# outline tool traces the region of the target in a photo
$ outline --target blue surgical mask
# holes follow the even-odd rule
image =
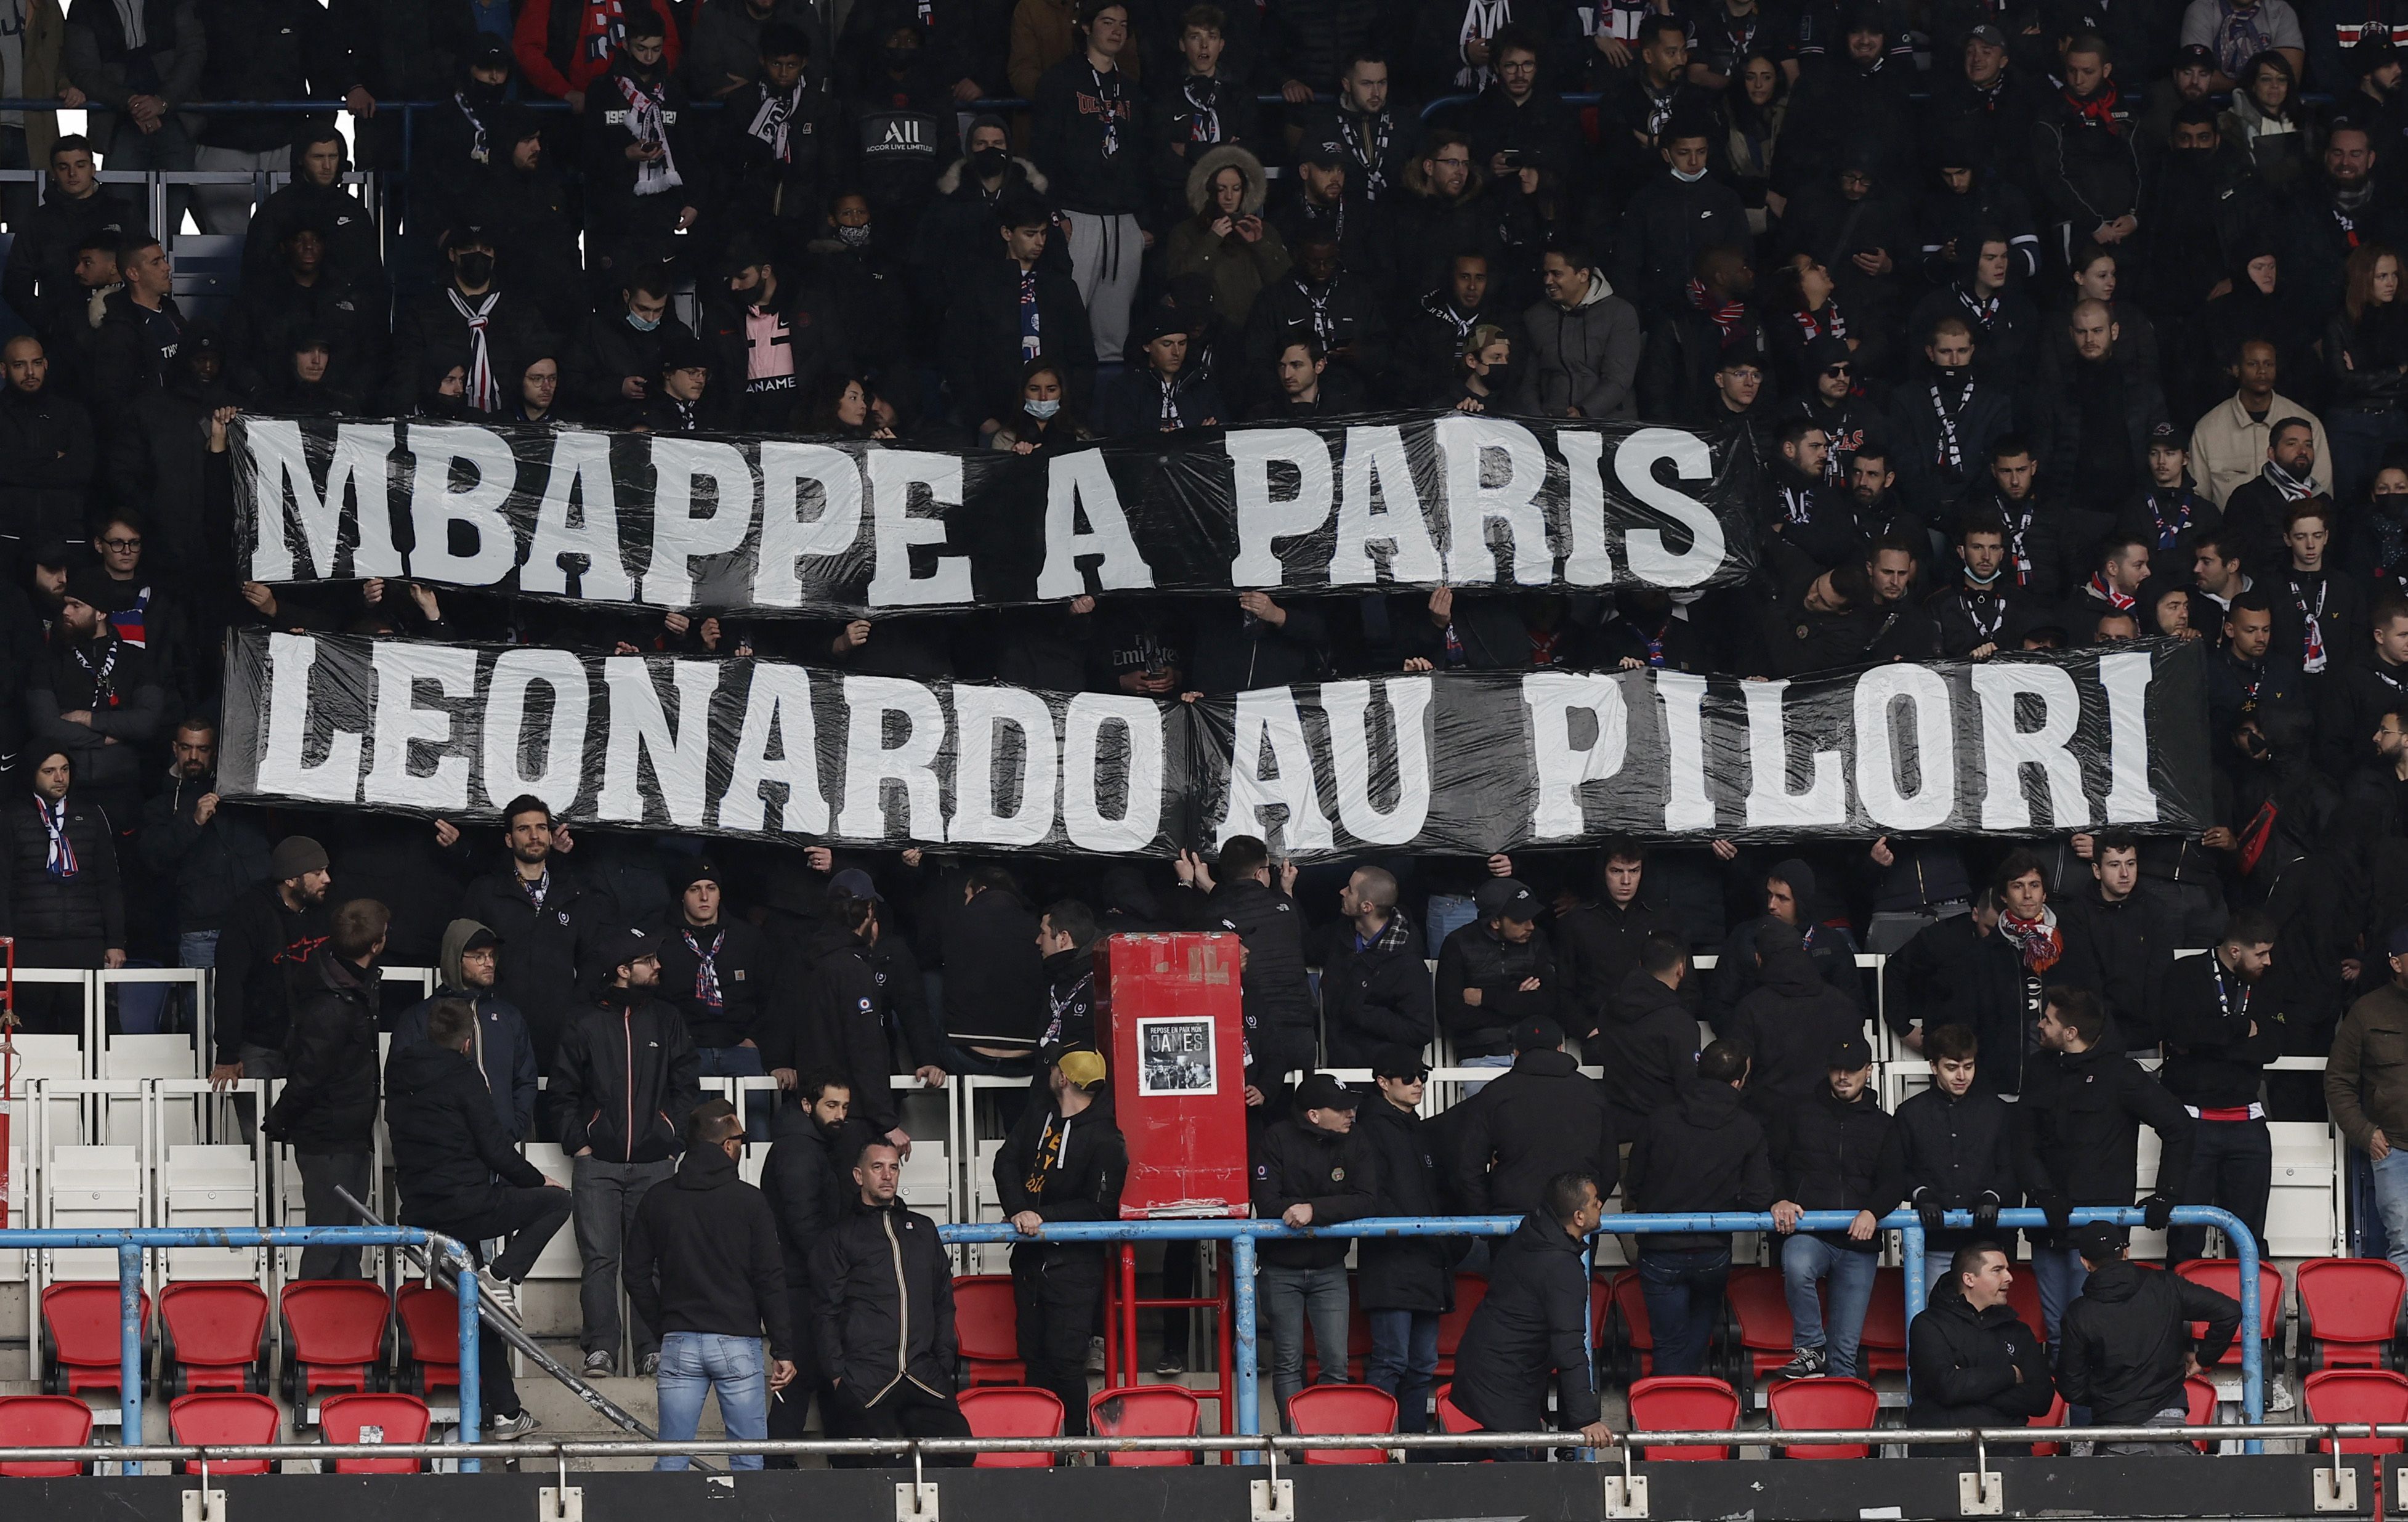
[[[1024,408],[1028,415],[1041,421],[1050,420],[1057,414],[1062,404],[1059,399],[1025,401]]]
[[[639,332],[649,332],[656,330],[660,325],[661,319],[646,319],[630,310],[626,317],[626,321],[631,327]]]

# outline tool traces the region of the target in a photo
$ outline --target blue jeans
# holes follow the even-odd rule
[[[2408,1152],[2397,1147],[2385,1158],[2369,1162],[2376,1211],[2383,1227],[2389,1260],[2408,1268]]]
[[[726,1047],[696,1047],[698,1078],[739,1078],[763,1076],[766,1072],[758,1048],[740,1045]],[[747,1140],[764,1142],[771,1138],[771,1121],[777,1107],[777,1095],[762,1091],[738,1092],[737,1102],[738,1113],[745,1117]]]
[[[2031,1268],[2037,1281],[2046,1327],[2042,1329],[2053,1352],[2058,1341],[2058,1331],[2066,1310],[2082,1293],[2088,1272],[2075,1249],[2034,1245]]]
[[[1368,1311],[1372,1343],[1367,1360],[1367,1383],[1394,1396],[1398,1403],[1397,1431],[1417,1433],[1427,1430],[1428,1399],[1436,1376],[1440,1318],[1439,1314],[1398,1310]]]
[[[1510,1054],[1494,1055],[1458,1058],[1455,1065],[1461,1068],[1493,1069],[1500,1072],[1512,1067],[1515,1058]],[[1476,1082],[1465,1082],[1462,1090],[1462,1098],[1469,1099],[1486,1086],[1487,1079]],[[1488,1240],[1482,1238],[1484,1243]]]
[[[1349,1297],[1346,1271],[1342,1264],[1322,1269],[1304,1269],[1265,1264],[1258,1272],[1257,1291],[1262,1312],[1271,1329],[1274,1396],[1283,1414],[1288,1401],[1303,1388],[1305,1326],[1310,1321],[1320,1369],[1318,1384],[1342,1384],[1348,1381]]]
[[[1781,1265],[1794,1328],[1793,1348],[1823,1348],[1829,1375],[1855,1377],[1859,1345],[1878,1265],[1878,1253],[1851,1251],[1806,1234],[1794,1234],[1782,1243]],[[1828,1318],[1816,1286],[1828,1277],[1829,1303]]]
[[[1439,956],[1444,940],[1453,931],[1471,923],[1476,916],[1475,899],[1469,895],[1434,895],[1427,899],[1425,922],[1426,955],[1433,959]]]
[[[691,1442],[695,1438],[706,1395],[715,1389],[725,1433],[730,1442],[767,1438],[767,1376],[764,1344],[760,1340],[709,1333],[671,1332],[663,1336],[656,1379],[660,1431],[663,1442]],[[731,1455],[728,1467],[736,1471],[763,1469],[762,1455]],[[684,1471],[690,1461],[682,1455],[656,1459],[655,1470]]]
[[[1689,1375],[1700,1372],[1713,1327],[1720,1317],[1731,1257],[1727,1247],[1676,1250],[1642,1249],[1637,1266],[1655,1345],[1653,1372],[1661,1375]]]
[[[178,967],[187,969],[214,969],[221,931],[185,931],[179,935]],[[196,1006],[196,996],[191,988],[175,989],[175,1008],[179,1012],[187,1029],[202,1031]]]

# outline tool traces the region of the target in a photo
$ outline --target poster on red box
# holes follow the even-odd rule
[[[1137,1021],[1140,1055],[1139,1093],[1141,1098],[1172,1095],[1200,1096],[1218,1093],[1218,1071],[1212,1022],[1207,1017],[1141,1018]]]
[[[1123,1219],[1245,1215],[1249,1206],[1240,939],[1223,932],[1109,936],[1095,948],[1098,1035],[1110,1053],[1117,1123],[1126,1142],[1129,1164],[1120,1201]]]

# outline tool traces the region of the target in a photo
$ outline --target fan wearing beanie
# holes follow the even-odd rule
[[[677,904],[660,948],[660,997],[680,1009],[694,1041],[702,1077],[757,1077],[766,1074],[756,1027],[763,1016],[763,991],[767,962],[766,943],[759,929],[744,918],[725,912],[723,877],[718,866],[699,855],[667,875]],[[752,1140],[767,1140],[773,1103],[754,1095],[744,1104]]]
[[[128,827],[139,819],[145,746],[164,733],[165,699],[149,652],[122,639],[108,616],[121,596],[117,584],[98,567],[82,567],[70,571],[45,659],[28,676],[27,711],[32,715],[33,743],[64,751],[75,763],[76,785],[84,801],[98,806],[109,819]]]

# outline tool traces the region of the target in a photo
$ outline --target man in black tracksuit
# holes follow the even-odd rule
[[[1674,1102],[1656,1110],[1639,1129],[1625,1171],[1625,1209],[1637,1213],[1762,1212],[1776,1199],[1763,1128],[1741,1099],[1749,1069],[1746,1051],[1730,1041],[1716,1041],[1699,1055],[1696,1082],[1683,1087]],[[1723,1292],[1731,1263],[1728,1234],[1652,1234],[1641,1237],[1637,1265],[1655,1342],[1655,1373],[1693,1374],[1700,1371],[1710,1334],[1719,1325]]]
[[[1457,1063],[1473,1067],[1511,1066],[1510,1031],[1523,1020],[1555,1016],[1561,1001],[1561,984],[1550,940],[1534,923],[1541,908],[1537,895],[1514,878],[1494,878],[1481,884],[1475,896],[1475,920],[1451,932],[1440,946],[1436,977],[1436,1001],[1440,1021],[1452,1036]]]
[[[619,1302],[623,1242],[647,1191],[674,1173],[683,1130],[674,1117],[690,1114],[698,1099],[697,1060],[682,1016],[657,997],[659,939],[628,928],[602,940],[596,957],[609,980],[561,1036],[548,1090],[559,1143],[572,1160],[576,1232],[582,1270],[580,1294],[584,1372],[590,1377],[610,1372],[621,1340]],[[632,1325],[638,1371],[648,1377],[658,1365],[658,1329],[638,1316]]]
[[[1611,1441],[1601,1415],[1587,1337],[1588,1271],[1584,1256],[1586,1239],[1598,1224],[1603,1205],[1594,1179],[1567,1173],[1548,1182],[1541,1207],[1526,1218],[1494,1256],[1486,1297],[1475,1311],[1459,1346],[1451,1400],[1486,1431],[1534,1431],[1544,1426],[1547,1378],[1555,1379],[1557,1422],[1566,1430],[1577,1429],[1592,1446]],[[1528,1458],[1539,1456],[1517,1449],[1495,1457]]]
[[[1454,1264],[1458,1238],[1364,1239],[1357,1247],[1359,1298],[1372,1334],[1365,1381],[1398,1400],[1398,1431],[1426,1431],[1429,1396],[1437,1371],[1439,1319],[1454,1308]],[[1424,1218],[1448,1213],[1433,1128],[1419,1116],[1428,1073],[1420,1044],[1401,1043],[1376,1050],[1369,1061],[1379,1097],[1357,1107],[1357,1128],[1374,1155],[1380,1188],[1373,1213],[1380,1217]]]
[[[1606,1010],[1602,1027],[1587,1045],[1601,1069],[1603,1092],[1630,1141],[1649,1113],[1673,1100],[1695,1073],[1699,1043],[1693,998],[1681,993],[1689,967],[1687,950],[1673,934],[1652,933],[1642,942],[1637,964],[1624,976]]]
[[[1027,1107],[996,1155],[993,1171],[996,1196],[1008,1220],[1022,1236],[1034,1237],[1050,1222],[1115,1220],[1127,1162],[1125,1144],[1114,1122],[1106,1059],[1089,1045],[1060,1050],[1047,1069],[1050,1103]],[[1017,1314],[1017,1347],[1030,1385],[1053,1391],[1063,1402],[1068,1436],[1087,1434],[1085,1357],[1101,1301],[1107,1251],[1101,1243],[1030,1242],[1012,1246],[1011,1266]]]
[[[2086,990],[2051,986],[2037,1028],[2041,1049],[2026,1065],[2024,1089],[2014,1111],[2019,1180],[2029,1203],[2047,1213],[2052,1230],[2046,1246],[2034,1242],[2033,1262],[2049,1331],[2061,1337],[2064,1314],[2083,1285],[2083,1260],[2067,1240],[2068,1213],[2076,1207],[2132,1207],[2140,1126],[2151,1126],[2162,1142],[2157,1190],[2143,1199],[2151,1229],[2163,1229],[2189,1173],[2197,1125],[2170,1092],[2102,1037],[2107,1019],[2096,997]]]
[[[743,1144],[743,1122],[725,1100],[714,1100],[695,1108],[684,1129],[687,1145],[673,1180],[647,1193],[627,1233],[625,1258],[628,1299],[639,1324],[658,1328],[663,1341],[658,1389],[662,1441],[693,1441],[706,1396],[715,1389],[727,1437],[736,1440],[767,1437],[767,1404],[795,1380],[796,1328],[792,1320],[781,1243],[772,1212],[761,1191],[741,1179],[738,1166]],[[678,1454],[656,1459],[655,1470],[684,1471],[689,1458]],[[730,1457],[732,1470],[761,1469],[762,1457],[738,1455]],[[757,1343],[767,1329],[768,1367],[762,1369]]]
[[[1422,1051],[1434,1037],[1431,979],[1423,956],[1422,938],[1398,903],[1399,889],[1394,875],[1380,867],[1356,869],[1340,894],[1340,921],[1329,927],[1321,959],[1326,1055],[1330,1066],[1346,1070],[1367,1066],[1375,1053],[1393,1043]]]
[[[472,1245],[501,1236],[507,1245],[486,1264],[485,1286],[502,1290],[503,1309],[515,1313],[515,1287],[573,1211],[573,1198],[522,1157],[495,1109],[489,1085],[471,1055],[480,1016],[470,998],[437,999],[426,1017],[426,1040],[394,1044],[385,1065],[385,1115],[401,1196],[399,1222],[442,1232]],[[523,1413],[510,1378],[508,1344],[489,1328],[480,1334],[480,1378],[495,1437],[522,1435],[538,1424]]]
[[[2007,1298],[2014,1278],[2007,1254],[1990,1242],[1967,1243],[1943,1258],[1943,1284],[1909,1329],[1910,1364],[1914,1397],[1905,1424],[1915,1429],[2021,1426],[2049,1411],[2055,1390],[2043,1338],[2021,1322]],[[1946,1453],[1952,1450],[1935,1448],[1917,1452]]]
[[[838,1158],[867,1136],[847,1125],[851,1091],[838,1074],[814,1073],[800,1077],[796,1092],[800,1107],[783,1112],[761,1175],[760,1187],[770,1202],[784,1254],[790,1314],[798,1328],[810,1328],[812,1311],[810,1254],[821,1236],[847,1215],[853,1191]],[[812,1398],[824,1388],[813,1337],[805,1332],[796,1342],[797,1378],[786,1393],[771,1402],[768,1429],[771,1438],[803,1438]],[[798,1468],[792,1457],[772,1457],[769,1468]]]
[[[2086,1225],[2070,1233],[2088,1275],[2082,1296],[2066,1311],[2057,1366],[2057,1386],[2070,1406],[2087,1407],[2093,1425],[2177,1427],[2186,1424],[2186,1377],[2220,1360],[2241,1328],[2241,1306],[2236,1300],[2170,1271],[2143,1271],[2125,1258],[2124,1232],[2111,1226]],[[2098,1450],[2103,1457],[2186,1454],[2194,1449],[2149,1443],[2108,1443]],[[2189,1328],[2193,1322],[2205,1322],[2205,1334],[2194,1347]]]
[[[2272,1184],[2271,1134],[2261,1100],[2266,1065],[2281,1056],[2284,1029],[2280,1008],[2253,1009],[2253,993],[2272,963],[2276,926],[2263,912],[2245,910],[2234,915],[2208,955],[2177,959],[2167,975],[2164,1008],[2167,1056],[2159,1080],[2196,1121],[2189,1173],[2178,1176],[2160,1170],[2160,1181],[2184,1203],[2218,1206],[2238,1216],[2264,1251],[2265,1218]],[[2205,1256],[2207,1227],[2177,1227],[2168,1234],[2168,1256],[2174,1262]]]
[[[1755,931],[1757,985],[1739,1000],[1727,1027],[1717,1030],[1747,1052],[1752,1064],[1748,1086],[1749,1103],[1761,1118],[1808,1099],[1824,1084],[1824,1057],[1842,1041],[1862,1037],[1864,1014],[1850,995],[1824,981],[1796,928],[1768,917]]]
[[[1249,1053],[1249,1082],[1269,1094],[1286,1071],[1312,1066],[1317,1044],[1311,988],[1306,977],[1302,935],[1303,923],[1286,885],[1275,885],[1268,847],[1258,837],[1240,835],[1223,841],[1218,860],[1209,869],[1190,855],[1177,863],[1181,888],[1190,890],[1176,897],[1173,912],[1187,927],[1238,934],[1246,955],[1242,974],[1242,1015]],[[1283,872],[1283,883],[1293,883],[1293,871]]]
[[[609,892],[556,854],[555,826],[548,805],[531,795],[513,798],[504,811],[504,840],[510,858],[503,868],[471,882],[462,897],[459,915],[488,926],[507,950],[495,992],[515,1005],[524,1016],[539,1064],[549,1070],[565,1027],[578,1016],[579,989],[592,981],[584,950],[621,915]]]
[[[1618,1123],[1601,1084],[1580,1072],[1576,1060],[1563,1050],[1563,1029],[1544,1016],[1520,1022],[1512,1029],[1514,1067],[1463,1103],[1450,1118],[1457,1143],[1453,1170],[1457,1205],[1471,1213],[1521,1214],[1537,1209],[1548,1181],[1567,1171],[1590,1175],[1609,1194],[1619,1178]]]
[[[1905,1048],[1928,1055],[1928,1036],[1942,1026],[1956,1025],[1971,1030],[1990,1058],[1980,1067],[1975,1085],[1986,1095],[2012,1095],[2019,1092],[2030,1026],[2025,1011],[2025,973],[2017,947],[1997,929],[1999,915],[1996,889],[1985,885],[1977,892],[1971,912],[1927,926],[1888,959],[1884,970],[1885,1019]]]
[[[1940,1293],[1955,1250],[1976,1241],[1997,1242],[1997,1213],[2022,1199],[2016,1179],[2013,1112],[2004,1099],[1978,1085],[1979,1042],[1970,1027],[1944,1024],[1927,1032],[1923,1049],[1933,1069],[1934,1086],[1905,1098],[1894,1115],[1881,1161],[1876,1213],[1885,1215],[1900,1201],[1921,1214],[1927,1234],[1926,1293]],[[1975,1217],[1972,1231],[1943,1229],[1941,1215],[1947,1211],[1971,1211]]]
[[[968,1437],[971,1432],[953,1398],[958,1358],[951,1260],[932,1219],[908,1209],[899,1199],[900,1153],[893,1144],[875,1137],[866,1142],[852,1168],[847,1213],[810,1248],[813,1330],[820,1371],[829,1383],[828,1431],[837,1437]],[[967,1455],[927,1459],[937,1467],[968,1467],[972,1458]],[[838,1467],[883,1466],[885,1457],[839,1458]]]
[[[895,1063],[887,1033],[887,996],[873,967],[873,954],[882,933],[877,900],[834,893],[825,901],[826,919],[817,926],[777,979],[772,997],[788,1007],[783,1017],[771,1020],[765,1041],[764,1058],[773,1074],[823,1071],[844,1080],[850,1091],[852,1124],[868,1134],[886,1138],[898,1147],[904,1142],[891,1083]]]
[[[378,1041],[380,974],[374,964],[384,948],[388,915],[384,906],[370,898],[345,903],[335,917],[330,940],[294,974],[286,1055],[290,1078],[261,1125],[268,1139],[291,1145],[303,1183],[307,1225],[350,1227],[360,1223],[336,1192],[339,1187],[364,1202],[370,1199],[373,1128],[379,1107]],[[301,1279],[359,1278],[361,1271],[358,1247],[313,1246],[303,1249],[297,1269]]]
[[[290,975],[332,932],[325,898],[331,877],[327,854],[319,842],[306,836],[288,836],[271,853],[269,880],[249,888],[237,898],[216,950],[212,1082],[283,1076],[283,1049],[289,1026]]]
[[[1266,1127],[1255,1149],[1251,1192],[1254,1215],[1296,1228],[1334,1226],[1372,1215],[1379,1199],[1376,1156],[1368,1138],[1352,1134],[1361,1097],[1325,1073],[1313,1072],[1297,1087],[1289,1117]],[[1320,1364],[1319,1383],[1347,1383],[1348,1284],[1344,1264],[1351,1242],[1336,1236],[1264,1242],[1260,1248],[1259,1298],[1270,1334],[1274,1392],[1282,1412],[1303,1386],[1304,1340],[1308,1320]]]
[[[1876,1171],[1892,1122],[1870,1089],[1872,1058],[1867,1042],[1852,1036],[1832,1047],[1825,1059],[1826,1087],[1804,1102],[1784,1107],[1774,1116],[1772,1153],[1780,1197],[1771,1209],[1781,1242],[1781,1264],[1794,1327],[1793,1359],[1775,1378],[1853,1377],[1881,1246],[1878,1217],[1889,1201],[1880,1199]],[[1852,1211],[1855,1218],[1843,1232],[1799,1234],[1795,1228],[1801,1211]]]
[[[1677,934],[1677,924],[1668,910],[1642,897],[1643,852],[1636,843],[1617,842],[1604,848],[1599,894],[1555,916],[1551,938],[1557,952],[1565,996],[1556,1016],[1588,1056],[1611,1069],[1612,1064],[1594,1043],[1613,1018],[1612,1008],[1627,977],[1642,962],[1646,939],[1656,933]]]

